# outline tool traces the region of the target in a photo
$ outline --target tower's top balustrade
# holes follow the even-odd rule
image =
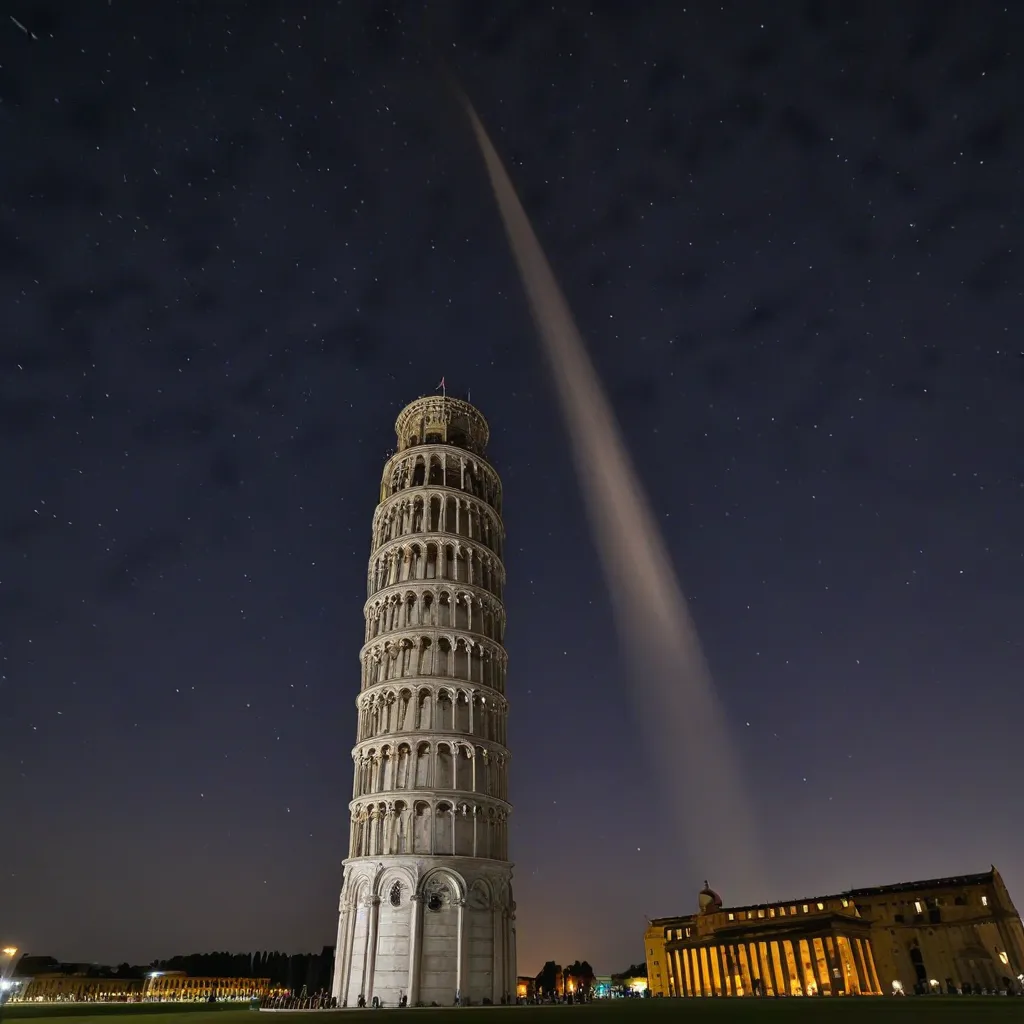
[[[423,444],[447,444],[484,457],[489,437],[489,427],[484,417],[477,408],[466,401],[444,395],[429,395],[414,400],[399,413],[395,425],[399,452]]]

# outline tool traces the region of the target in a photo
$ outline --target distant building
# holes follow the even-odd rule
[[[644,936],[651,995],[685,997],[775,995],[862,995],[999,991],[1024,992],[1024,927],[997,869],[984,873],[854,890],[835,895],[741,907],[725,908],[719,895],[707,887],[700,893],[698,914],[652,920]]]
[[[151,972],[144,977],[115,975],[111,969],[91,964],[63,964],[49,957],[24,957],[18,966],[10,1002],[86,1002],[195,1001],[248,999],[254,996],[263,997],[271,994],[271,980],[234,977],[191,977],[181,971]]]
[[[263,998],[271,993],[271,981],[266,978],[191,977],[183,972],[152,972],[146,977],[142,991],[142,1000],[159,1002],[176,1001],[207,1001],[211,998],[227,1001],[249,999],[253,997]]]
[[[10,997],[11,1002],[115,1002],[138,1001],[144,981],[137,975],[117,975],[111,968],[89,963],[62,963],[49,956],[23,956],[16,966],[13,980],[15,984]]]
[[[518,976],[517,980],[516,993],[517,998],[521,1000],[528,1000],[533,999],[536,993],[536,981],[534,977]]]
[[[11,1002],[124,1002],[139,1001],[142,992],[143,980],[134,978],[92,977],[85,975],[40,975],[32,978],[19,978],[20,983],[12,998]]]

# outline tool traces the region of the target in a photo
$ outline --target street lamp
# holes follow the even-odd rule
[[[15,958],[18,953],[17,947],[11,946],[5,946],[0,952],[7,961],[5,964],[0,965],[0,983],[7,982],[13,972]],[[4,991],[8,987],[5,984]]]
[[[18,953],[17,947],[11,946],[7,946],[0,951],[7,961],[0,970],[0,1016],[2,1016],[2,1011],[3,1005],[8,998],[8,994],[12,987],[10,977],[13,972],[15,958]]]

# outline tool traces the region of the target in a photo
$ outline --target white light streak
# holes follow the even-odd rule
[[[677,830],[689,852],[693,877],[718,877],[734,902],[763,893],[751,811],[742,782],[740,769],[695,629],[666,548],[628,454],[608,400],[569,307],[498,155],[467,97],[461,96],[479,143],[533,315],[551,369],[570,438],[576,466],[631,673],[632,691],[660,778],[656,784],[674,805]],[[650,768],[635,768],[637,789],[649,789]]]

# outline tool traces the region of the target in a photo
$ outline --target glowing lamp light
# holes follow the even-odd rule
[[[9,946],[2,949],[3,954],[8,957],[13,957],[18,951],[17,947]]]

